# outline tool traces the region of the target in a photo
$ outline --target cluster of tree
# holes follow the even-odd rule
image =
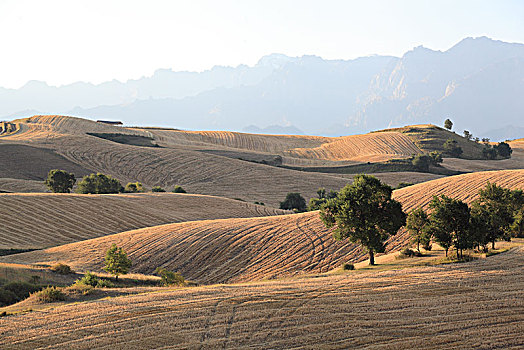
[[[446,140],[444,144],[443,145],[444,152],[450,156],[455,157],[460,157],[461,154],[462,156],[463,151],[461,147],[459,146],[457,141],[450,138],[451,139]]]
[[[451,246],[456,249],[458,257],[463,257],[463,251],[477,247],[486,250],[489,243],[494,247],[495,241],[499,239],[509,239],[513,236],[522,236],[524,231],[524,195],[522,190],[511,190],[489,183],[479,191],[479,198],[473,202],[471,208],[465,202],[442,195],[434,197],[429,206],[432,212],[428,215],[422,208],[414,209],[408,216],[403,212],[401,204],[392,198],[392,188],[373,176],[357,175],[352,184],[347,185],[333,198],[327,200],[320,206],[320,218],[327,227],[335,227],[334,237],[338,240],[348,238],[351,242],[358,243],[368,251],[371,265],[374,265],[374,255],[385,251],[386,241],[389,237],[396,234],[401,227],[406,226],[411,235],[412,243],[416,244],[419,251],[421,246],[427,250],[431,249],[431,240],[440,244],[446,251],[446,257]]]
[[[502,158],[507,159],[511,158],[512,151],[513,151],[508,143],[504,142],[500,142],[492,147],[487,141],[484,145],[483,152],[483,157],[486,159],[491,159],[489,160],[495,159],[498,157]]]
[[[141,182],[130,182],[124,188],[118,180],[102,173],[98,173],[85,176],[83,178],[78,184],[75,192],[83,194],[100,194],[117,193],[121,192],[126,193],[135,193],[146,192]],[[76,182],[75,175],[66,171],[57,169],[54,169],[49,171],[48,175],[45,181],[45,185],[54,193],[70,193]],[[181,186],[175,185],[172,191],[174,193],[187,193]],[[154,186],[151,192],[166,192],[166,190],[159,186]]]
[[[420,208],[413,211],[409,214],[406,227],[411,235],[413,243],[417,243],[417,248],[420,252],[420,244],[427,248],[432,238],[443,247],[448,255],[448,251],[452,246],[456,251],[458,257],[463,257],[463,250],[477,248],[487,252],[489,242],[495,249],[495,241],[501,239],[509,240],[513,236],[521,236],[523,231],[522,219],[524,210],[524,196],[521,190],[510,190],[488,182],[485,188],[479,190],[479,198],[472,203],[471,207],[462,201],[445,196],[434,197],[430,204],[431,214],[427,214]]]
[[[429,171],[429,166],[440,166],[443,160],[441,152],[434,151],[427,154],[421,154],[415,155],[412,159],[412,163],[418,170],[423,171]]]
[[[308,205],[307,210],[310,211],[319,210],[322,205],[327,202],[327,200],[335,198],[338,194],[335,190],[331,190],[327,193],[325,188],[319,188],[317,191],[318,198],[311,198]]]

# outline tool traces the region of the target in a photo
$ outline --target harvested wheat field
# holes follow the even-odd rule
[[[44,311],[21,314],[0,318],[0,334],[5,348],[12,349],[32,348],[125,349],[154,348],[256,348],[287,349],[291,348],[388,349],[463,349],[482,348],[521,349],[524,345],[524,300],[521,295],[524,285],[524,249],[520,247],[492,257],[468,263],[409,268],[405,270],[357,272],[339,275],[234,285],[224,285],[190,288],[112,298],[57,307]]]
[[[65,244],[138,228],[183,221],[223,218],[236,218],[284,214],[286,211],[224,198],[200,195],[167,193],[163,194],[142,193],[134,194],[102,195],[56,194],[40,194],[0,194],[0,212],[3,219],[0,228],[0,248],[41,248]]]
[[[201,283],[241,282],[313,273],[326,272],[347,261],[356,262],[366,259],[366,255],[358,246],[347,241],[335,241],[330,230],[326,229],[319,219],[318,212],[258,218],[197,221],[146,228],[57,247],[0,258],[0,262],[11,262],[31,264],[38,263],[51,264],[61,260],[79,270],[99,270],[103,264],[104,253],[113,242],[124,248],[134,262],[132,272],[151,273],[159,266],[178,271],[188,278]],[[409,211],[414,208],[427,205],[434,195],[444,194],[470,202],[476,198],[476,193],[489,181],[512,188],[524,188],[524,170],[474,173],[440,179],[394,191],[394,197],[403,203],[404,210]],[[409,235],[403,230],[389,240],[387,252],[393,251],[407,245]]]

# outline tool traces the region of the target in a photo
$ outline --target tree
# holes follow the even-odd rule
[[[488,239],[492,244],[492,249],[495,249],[495,242],[497,239],[504,238],[509,239],[511,235],[510,232],[510,227],[513,222],[513,211],[511,205],[511,191],[488,181],[485,187],[479,190],[479,198],[472,205],[476,207],[482,207],[482,210],[486,212],[485,221],[487,221],[489,232]]]
[[[504,142],[499,142],[498,144],[493,147],[496,151],[498,155],[504,158],[511,158],[512,150],[508,143]]]
[[[444,125],[446,129],[451,130],[453,126],[453,125],[452,121],[450,119],[446,119],[444,123]]]
[[[473,234],[475,242],[478,247],[482,247],[483,251],[487,252],[488,248],[487,247],[491,240],[490,233],[491,235],[491,229],[489,224],[491,215],[485,205],[481,205],[477,202],[473,202],[471,207],[470,214],[470,228]]]
[[[463,132],[464,138],[468,139],[466,140],[470,140],[474,137],[473,136],[468,130],[464,130]]]
[[[132,264],[131,260],[127,256],[126,252],[122,248],[118,248],[116,244],[113,243],[106,253],[105,260],[105,265],[104,270],[109,273],[115,276],[115,279],[118,280],[118,276],[122,274],[127,274],[128,271]]]
[[[431,164],[435,166],[439,166],[439,164],[443,162],[443,160],[442,153],[437,151],[433,151],[428,154],[431,159]]]
[[[484,159],[492,160],[496,159],[497,155],[497,153],[496,149],[495,149],[488,144],[485,144],[482,150],[482,154]]]
[[[299,194],[301,193],[288,193],[284,201],[280,203],[280,209],[291,210],[297,211],[298,212],[302,212],[306,210],[306,204],[305,199]]]
[[[71,190],[76,182],[75,175],[67,172],[63,170],[54,169],[49,171],[45,184],[52,192],[57,193],[70,193]]]
[[[488,138],[482,138],[482,142],[485,144],[489,144],[490,139]]]
[[[448,197],[442,194],[440,197],[434,196],[430,204],[432,211],[430,217],[430,229],[435,239],[446,251],[446,257],[448,254],[448,249],[452,246],[456,249],[458,258],[463,257],[463,250],[474,247],[474,240],[469,228],[470,216],[469,208],[467,204],[459,200]]]
[[[418,252],[420,252],[420,243],[424,246],[428,246],[431,239],[431,236],[428,229],[429,223],[428,217],[426,213],[421,207],[410,212],[407,218],[406,227],[410,234],[412,243],[416,243]]]
[[[183,277],[180,273],[176,272],[170,271],[164,268],[158,267],[159,268],[155,269],[155,274],[156,274],[161,277],[162,283],[163,284],[167,286],[172,285],[185,285],[186,283],[185,279]]]
[[[78,184],[76,192],[86,194],[98,194],[117,193],[121,191],[122,187],[119,181],[111,177],[100,173],[95,174],[91,174],[83,177],[82,181]]]
[[[337,196],[337,192],[332,190],[330,190],[327,194],[325,188],[319,188],[317,191],[318,198],[311,198],[307,209],[309,211],[319,210],[320,209],[322,205],[326,203],[328,199],[334,198]]]
[[[125,186],[124,191],[126,193],[135,193],[144,192],[144,189],[142,183],[138,182],[134,182],[136,183],[129,183]]]
[[[419,170],[425,172],[429,171],[429,166],[431,162],[430,158],[428,155],[422,154],[417,154],[412,160],[412,165]]]
[[[373,176],[365,175],[356,175],[352,184],[345,185],[336,198],[328,200],[326,204],[322,206],[320,213],[321,220],[328,227],[335,227],[334,238],[340,240],[348,238],[351,242],[360,244],[368,251],[371,265],[375,264],[374,257],[375,253],[381,253],[385,251],[385,242],[391,235],[395,235],[406,222],[406,215],[402,210],[401,203],[391,198],[392,188]]]
[[[459,146],[456,140],[448,139],[443,145],[444,151],[451,156],[455,157],[459,157],[463,152],[462,148]]]
[[[513,221],[510,227],[511,234],[515,237],[524,237],[524,192],[518,189],[514,190],[510,193],[512,212],[513,210]]]

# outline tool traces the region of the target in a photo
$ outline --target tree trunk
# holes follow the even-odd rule
[[[370,260],[369,265],[375,265],[374,254],[374,253],[371,249],[369,252],[369,256]]]
[[[448,249],[450,248],[445,248],[445,256],[448,257]]]
[[[420,254],[420,241],[417,241],[417,250]]]
[[[115,281],[118,281],[118,275],[115,276]]]
[[[494,251],[495,247],[495,240],[493,240],[492,243],[492,248]]]

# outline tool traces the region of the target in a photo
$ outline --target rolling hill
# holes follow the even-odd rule
[[[186,277],[201,283],[241,282],[312,273],[326,272],[346,261],[362,261],[366,256],[362,250],[348,241],[335,241],[330,230],[326,229],[319,219],[318,212],[303,213],[271,217],[196,221],[152,227],[116,234],[39,251],[28,252],[0,258],[0,262],[33,263],[51,264],[61,260],[79,270],[97,270],[102,267],[104,253],[113,242],[125,248],[134,263],[132,271],[151,274],[157,266],[179,271]],[[402,203],[405,211],[427,206],[433,195],[444,194],[470,202],[476,198],[476,193],[489,181],[506,187],[524,189],[524,169],[503,171],[474,173],[443,178],[407,187],[394,192],[394,197]],[[408,237],[406,230],[389,239],[388,251],[397,250],[406,245]]]
[[[4,216],[0,228],[0,248],[13,248],[32,249],[49,247],[93,238],[134,229],[169,223],[220,218],[237,218],[285,214],[285,211],[229,199],[203,195],[181,194],[160,194],[144,193],[111,195],[39,194],[0,194],[0,212]]]
[[[0,335],[4,347],[11,349],[41,348],[110,349],[159,348],[185,349],[190,348],[281,349],[298,347],[308,349],[328,348],[347,349],[453,349],[490,348],[521,349],[523,344],[524,304],[522,293],[524,286],[524,251],[521,246],[506,253],[469,263],[421,267],[392,271],[373,271],[330,276],[312,276],[298,279],[233,285],[221,285],[160,291],[65,305],[51,308],[42,312],[31,312],[0,318]]]

